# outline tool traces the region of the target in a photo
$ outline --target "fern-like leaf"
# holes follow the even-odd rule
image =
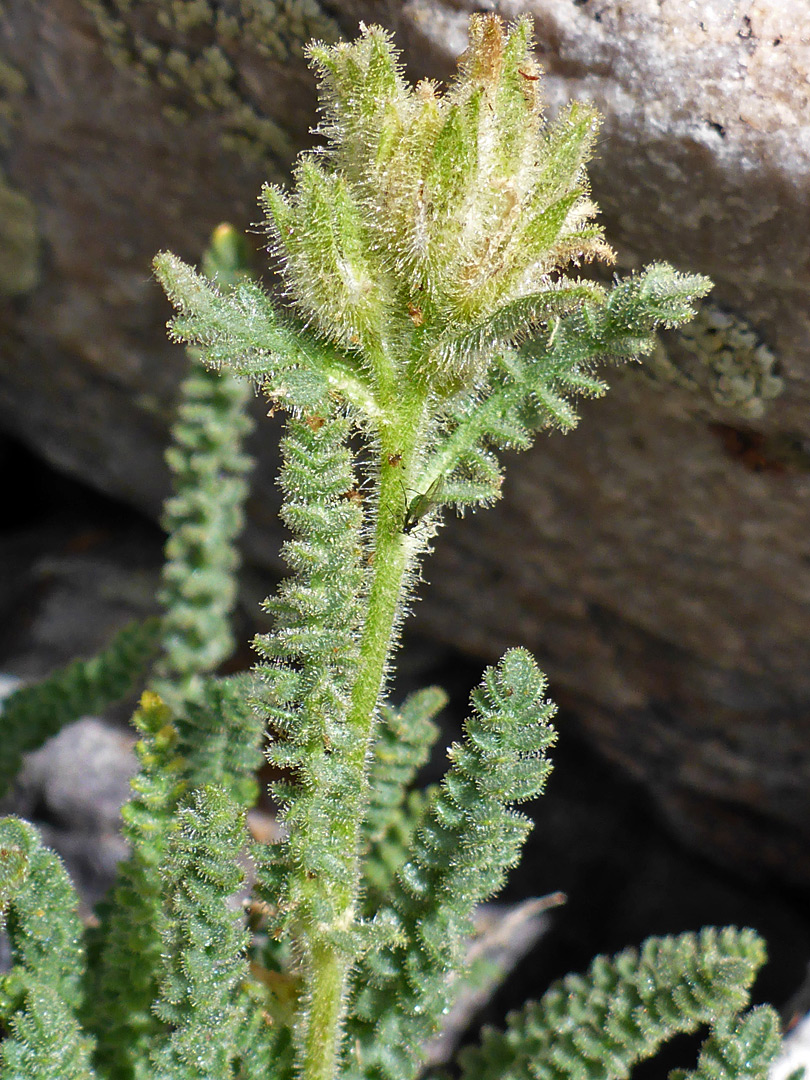
[[[242,1023],[236,1037],[235,1080],[292,1080],[295,1073],[291,1024],[280,1023],[278,1017],[273,1015],[274,998],[260,982],[249,981],[242,985],[239,1007]]]
[[[185,782],[187,787],[221,786],[245,809],[253,806],[258,795],[257,773],[263,761],[264,720],[260,712],[251,704],[252,680],[248,674],[212,679],[201,682],[198,701],[186,703],[182,738]]]
[[[512,300],[458,337],[443,336],[422,362],[427,366],[454,373],[455,378],[463,382],[467,371],[479,369],[495,356],[508,348],[515,339],[525,337],[527,327],[547,322],[553,315],[562,315],[586,302],[597,302],[603,297],[603,289],[592,283],[579,283],[545,291]]]
[[[16,818],[0,819],[0,929],[5,922],[11,946],[12,967],[0,977],[0,1021],[8,1033],[0,1044],[0,1075],[5,1080],[92,1080],[95,1076],[91,1062],[92,1040],[81,1032],[76,1013],[80,1004],[84,957],[81,923],[77,915],[78,899],[63,866],[55,855],[43,847],[34,827]]]
[[[229,907],[229,900],[242,884],[245,875],[237,861],[246,840],[244,813],[224,790],[210,787],[195,791],[192,802],[179,810],[161,870],[166,904],[162,949],[163,970],[154,1012],[171,1029],[151,1051],[155,1072],[163,1080],[227,1080],[234,1075],[234,1065],[238,1052],[238,1035],[243,1022],[238,985],[247,976],[247,933],[241,913]]]
[[[655,264],[618,284],[605,295],[594,289],[588,295],[583,285],[576,310],[549,320],[546,332],[516,348],[506,347],[507,334],[492,337],[493,357],[488,383],[483,390],[451,400],[418,484],[423,491],[442,476],[441,502],[458,508],[489,504],[500,495],[501,471],[493,450],[529,448],[537,432],[551,427],[570,431],[579,422],[571,397],[600,397],[608,388],[591,371],[596,364],[641,356],[655,348],[657,328],[681,325],[693,317],[695,300],[710,290],[710,281],[697,275],[682,275],[664,263]],[[575,286],[564,294],[578,292]]]
[[[402,805],[419,769],[426,764],[440,730],[433,721],[447,703],[447,695],[437,687],[430,687],[410,695],[398,709],[389,706],[382,709],[377,731],[369,777],[370,801],[364,824],[364,834],[370,846],[384,836],[397,808]]]
[[[91,938],[87,1025],[98,1038],[98,1066],[107,1080],[144,1080],[148,1075],[148,1046],[161,1027],[152,1010],[161,963],[162,888],[160,871],[174,812],[183,791],[185,764],[177,754],[178,734],[168,709],[153,692],[144,693],[133,721],[142,736],[136,747],[141,769],[132,781],[133,797],[121,810],[124,821],[123,835],[130,843],[130,856],[120,864],[110,898],[102,903],[98,912],[100,925]]]
[[[521,351],[536,362],[539,374],[547,369],[559,377],[563,368],[574,369],[579,365],[643,355],[654,350],[656,329],[680,326],[694,318],[696,301],[710,291],[713,283],[704,276],[679,273],[666,263],[653,263],[639,273],[620,281],[608,294],[604,304],[586,303],[551,328],[548,335],[525,343]]]
[[[515,864],[531,823],[509,805],[532,798],[541,792],[551,767],[544,755],[556,737],[550,722],[555,707],[544,698],[546,682],[527,652],[513,649],[495,669],[488,669],[481,687],[473,695],[474,712],[465,726],[465,741],[450,748],[452,766],[430,805],[399,878],[391,902],[400,931],[400,943],[369,955],[359,969],[350,1033],[351,1075],[402,1080],[418,1072],[423,1041],[432,1034],[451,997],[450,973],[463,970],[465,942],[472,930],[471,918],[474,906],[499,890],[507,870]]]
[[[27,991],[24,1008],[13,1015],[9,1024],[10,1036],[0,1044],[0,1075],[3,1080],[95,1080],[96,1074],[91,1063],[92,1042],[82,1034],[75,1016],[66,1010],[63,1002],[50,986],[38,982]]]
[[[253,464],[242,448],[252,425],[246,410],[251,391],[247,380],[206,368],[199,355],[190,349],[191,369],[180,387],[180,403],[166,457],[172,476],[173,495],[164,505],[163,524],[168,534],[159,598],[164,607],[162,653],[156,671],[155,689],[176,715],[184,753],[189,749],[184,730],[186,702],[199,701],[203,678],[229,656],[233,648],[230,620],[238,589],[236,573],[239,562],[236,541],[244,525],[244,505],[248,492],[246,474]],[[249,284],[246,244],[233,227],[223,224],[215,230],[203,258],[204,272],[225,295],[239,284]],[[193,787],[208,782],[189,777]]]
[[[288,316],[282,321],[267,294],[255,282],[240,282],[225,293],[172,254],[163,253],[154,260],[155,273],[179,313],[169,324],[172,337],[194,348],[207,367],[253,378],[280,406],[316,411],[324,407],[331,389],[341,386],[348,397],[367,402],[368,394],[360,369],[348,354],[324,342]]]
[[[365,912],[370,918],[383,905],[397,872],[406,860],[415,830],[422,819],[426,801],[423,793],[409,790],[419,769],[427,762],[431,749],[440,732],[433,719],[448,701],[445,693],[435,686],[413,693],[397,710],[389,706],[381,708],[369,776],[370,799],[363,827],[364,841],[367,849],[363,861]]]
[[[408,793],[404,803],[393,810],[387,820],[385,831],[374,841],[363,861],[363,877],[364,913],[369,919],[385,908],[390,898],[393,884],[400,870],[407,861],[413,847],[415,834],[424,823],[427,811],[435,794],[435,786],[424,790],[414,790]]]
[[[169,535],[159,597],[164,609],[161,657],[156,668],[155,690],[180,717],[186,700],[198,699],[202,677],[215,669],[234,650],[230,621],[237,594],[238,552],[234,544],[243,527],[243,507],[248,491],[245,475],[252,464],[241,448],[251,425],[245,410],[251,391],[247,381],[212,371],[195,362],[181,388],[181,403],[173,431],[173,444],[166,454],[173,478],[174,493],[164,505],[163,525]]]
[[[702,1047],[695,1070],[672,1070],[669,1075],[669,1080],[767,1080],[771,1066],[781,1050],[781,1026],[778,1014],[770,1006],[758,1006],[738,1018],[721,1018]]]
[[[343,914],[335,909],[336,887],[346,874],[346,849],[334,826],[341,818],[352,824],[359,798],[343,766],[351,737],[346,721],[359,650],[359,629],[364,577],[360,531],[361,511],[347,495],[354,489],[350,455],[344,444],[349,425],[340,418],[291,422],[283,442],[284,466],[280,480],[286,496],[281,515],[296,537],[285,545],[285,558],[296,573],[281,584],[276,596],[265,604],[277,623],[274,632],[257,638],[256,649],[266,662],[257,668],[259,696],[277,736],[268,753],[270,763],[291,772],[291,783],[276,786],[276,792],[283,805],[289,837],[273,855],[282,858],[281,874],[265,899],[308,923],[337,924]],[[286,872],[291,864],[298,872]]]
[[[651,1057],[669,1038],[736,1015],[747,1004],[749,988],[765,956],[763,943],[752,931],[708,928],[697,934],[648,939],[640,950],[629,949],[611,958],[598,956],[585,976],[571,975],[551,986],[542,998],[510,1016],[506,1032],[485,1029],[480,1047],[461,1052],[462,1080],[565,1080],[587,1074],[591,1080],[625,1080],[634,1064]]]

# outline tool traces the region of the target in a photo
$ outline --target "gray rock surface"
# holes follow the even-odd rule
[[[348,35],[361,17],[395,29],[415,75],[449,76],[470,9],[534,15],[551,110],[571,95],[594,98],[606,117],[591,177],[623,270],[657,257],[715,277],[715,301],[744,318],[774,351],[786,390],[763,417],[752,422],[687,389],[662,390],[631,373],[616,375],[610,398],[585,408],[582,428],[572,436],[551,438],[511,466],[503,506],[443,533],[417,619],[420,630],[488,658],[510,643],[531,646],[548,670],[554,689],[598,747],[647,784],[684,839],[721,862],[810,885],[810,738],[808,489],[810,485],[810,244],[810,22],[804,0],[661,0],[538,0],[482,4],[464,0],[410,0],[406,3],[346,1],[322,5]],[[213,42],[231,66],[221,84],[191,65],[182,78],[166,66],[171,44],[192,60],[211,42],[209,30],[160,26],[151,3],[138,5],[131,24],[124,4],[69,0],[6,0],[0,25],[0,56],[22,73],[24,89],[4,78],[13,123],[3,162],[8,184],[36,206],[40,283],[0,305],[0,424],[63,468],[155,515],[167,484],[161,455],[182,358],[162,336],[167,307],[149,276],[149,258],[162,246],[195,260],[212,226],[225,217],[241,227],[256,219],[255,198],[264,177],[284,170],[312,118],[313,89],[296,49],[262,51],[253,40]],[[275,493],[267,486],[254,499],[249,549],[259,567],[276,559]],[[124,20],[124,39],[156,46],[116,68],[103,39],[106,11]],[[260,477],[272,477],[270,438],[264,428]]]
[[[3,800],[3,812],[16,814],[36,823],[44,842],[61,856],[78,890],[86,911],[104,895],[112,882],[117,862],[126,855],[127,847],[120,834],[120,807],[129,797],[129,782],[137,768],[133,752],[134,737],[95,718],[85,718],[67,727],[38,750],[28,755],[12,791]]]
[[[769,1074],[770,1080],[788,1080],[800,1070],[807,1070],[810,1066],[810,1015],[805,1015],[789,1029],[785,1037],[782,1050],[779,1056],[772,1066]]]

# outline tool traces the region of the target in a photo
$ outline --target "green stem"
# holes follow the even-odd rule
[[[302,1074],[303,1080],[334,1080],[337,1075],[337,1057],[343,1018],[345,995],[349,966],[343,956],[334,947],[322,942],[312,946],[310,957],[312,982],[309,1013],[304,1050]]]
[[[381,456],[373,570],[358,675],[354,685],[348,723],[356,737],[347,765],[355,772],[361,794],[349,827],[344,827],[347,858],[353,860],[352,886],[345,895],[345,930],[356,922],[361,878],[360,851],[360,830],[368,798],[367,763],[375,726],[375,715],[400,615],[400,603],[408,573],[421,543],[417,535],[403,533],[405,495],[403,477],[421,440],[426,404],[425,395],[419,394],[404,402],[401,398],[387,411],[393,422],[381,432]],[[304,1039],[302,1077],[306,1080],[334,1080],[338,1070],[338,1055],[351,965],[342,951],[325,936],[311,942],[310,961],[309,1018]]]

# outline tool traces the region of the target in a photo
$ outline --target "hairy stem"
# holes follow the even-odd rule
[[[357,778],[358,805],[348,825],[334,825],[347,835],[341,837],[353,866],[351,889],[346,889],[344,929],[349,929],[358,918],[360,885],[362,880],[360,856],[361,827],[368,800],[367,760],[374,735],[376,711],[402,612],[401,598],[407,586],[409,571],[421,545],[419,537],[402,531],[407,497],[403,476],[421,441],[426,402],[424,393],[412,393],[408,400],[400,400],[388,410],[393,422],[381,433],[381,450],[373,567],[361,651],[360,668],[353,689],[348,724],[358,737],[351,742],[354,748],[347,764]],[[312,943],[311,960],[310,1011],[303,1050],[302,1075],[308,1080],[334,1080],[343,1026],[348,985],[351,966],[340,949],[325,939]]]

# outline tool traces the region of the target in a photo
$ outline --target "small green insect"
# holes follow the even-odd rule
[[[402,532],[408,536],[430,511],[440,503],[439,497],[442,485],[442,477],[438,476],[425,493],[418,494],[408,503],[402,528]]]

